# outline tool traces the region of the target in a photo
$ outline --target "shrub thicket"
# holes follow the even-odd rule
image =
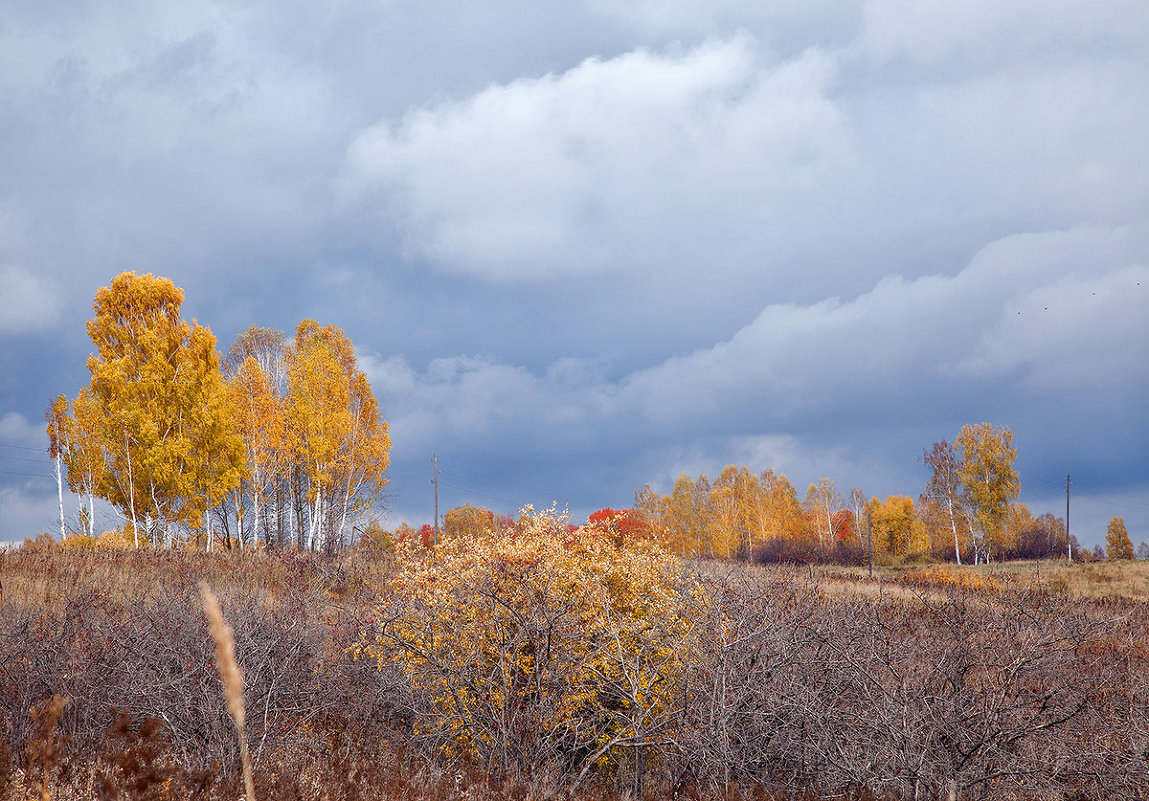
[[[241,556],[42,548],[0,555],[0,798],[238,798],[238,752],[196,587],[202,578],[217,589],[246,681],[247,724],[258,798],[442,798],[613,797],[641,790],[646,797],[792,797],[809,794],[865,798],[946,797],[1146,797],[1149,768],[1149,610],[1143,602],[1070,598],[1028,582],[961,580],[962,571],[921,570],[905,584],[821,584],[809,571],[691,563],[538,515],[505,537],[445,544],[439,553],[349,553],[329,558],[283,553],[248,553]]]

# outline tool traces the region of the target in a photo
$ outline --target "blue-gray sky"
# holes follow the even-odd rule
[[[522,503],[568,505],[576,518],[600,506],[626,506],[643,483],[667,492],[677,474],[717,473],[726,463],[784,471],[800,489],[823,475],[873,495],[922,491],[921,449],[972,421],[1008,426],[1016,433],[1023,498],[1034,512],[1064,513],[1064,476],[1074,475],[1073,531],[1086,543],[1101,542],[1109,516],[1124,515],[1134,540],[1149,540],[1149,308],[1149,6],[1140,0],[783,0],[592,0],[546,3],[431,0],[76,2],[8,7],[0,29],[0,541],[52,528],[56,505],[40,418],[51,397],[84,385],[92,295],[124,269],[166,275],[186,290],[185,315],[211,326],[223,348],[252,323],[291,331],[303,316],[343,327],[354,341],[391,427],[394,448],[389,522],[431,520],[430,455],[443,467],[441,509],[467,500],[510,512]]]

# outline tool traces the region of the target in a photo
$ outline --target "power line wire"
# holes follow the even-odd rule
[[[40,478],[46,480],[50,480],[50,477],[42,474],[37,474],[23,473],[0,470],[0,474],[6,475],[27,477]]]
[[[35,451],[46,451],[46,448],[35,447],[10,444],[4,443],[0,443],[0,448],[9,448],[22,450]]]

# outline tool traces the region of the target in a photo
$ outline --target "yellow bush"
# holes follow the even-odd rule
[[[405,671],[429,710],[415,725],[449,751],[465,753],[503,769],[563,761],[567,769],[609,765],[628,747],[646,740],[669,721],[669,698],[691,649],[691,596],[684,591],[680,561],[652,544],[619,545],[606,529],[595,526],[572,529],[553,510],[538,514],[527,508],[513,528],[489,538],[447,540],[433,554],[408,544],[400,553],[406,564],[391,585],[393,602],[377,610],[374,633],[360,648],[383,664],[395,664]]]
[[[135,539],[130,522],[119,528],[107,530],[101,533],[98,538],[96,547],[103,549],[122,550],[135,548]],[[140,548],[148,548],[149,542],[144,533],[140,531],[139,538]]]
[[[97,547],[98,541],[96,537],[85,535],[72,535],[61,541],[61,546],[69,548],[86,549],[93,549]]]
[[[996,577],[976,572],[968,568],[960,569],[950,565],[936,565],[912,570],[902,577],[902,582],[912,586],[951,587],[980,592],[996,592],[1002,589],[1002,582]]]

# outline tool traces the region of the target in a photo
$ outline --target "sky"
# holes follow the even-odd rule
[[[680,473],[716,475],[728,463],[784,472],[799,489],[823,476],[875,496],[920,494],[927,479],[921,451],[974,421],[1014,431],[1022,500],[1036,513],[1064,514],[1066,475],[1072,477],[1070,529],[1086,545],[1102,542],[1109,517],[1123,515],[1134,542],[1149,540],[1149,57],[1149,5],[1140,0],[567,0],[429,0],[102,2],[11,3],[0,18],[0,542],[53,528],[57,503],[41,418],[51,398],[85,386],[93,295],[123,270],[167,276],[185,290],[184,315],[212,328],[223,350],[251,324],[291,331],[305,317],[345,329],[392,431],[392,462],[385,525],[432,520],[432,455],[439,457],[441,511],[467,501],[505,512],[556,504],[577,519],[602,506],[627,507],[644,484],[667,493]]]

